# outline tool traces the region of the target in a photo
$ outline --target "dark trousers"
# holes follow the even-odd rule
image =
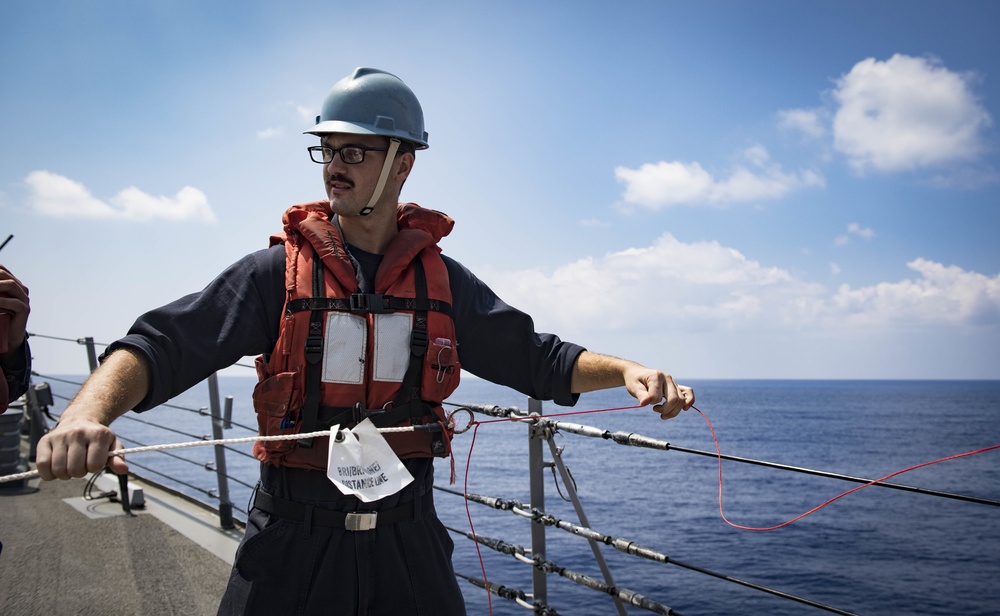
[[[254,508],[250,513],[245,536],[239,547],[229,583],[219,609],[219,615],[286,614],[320,614],[362,616],[465,616],[466,610],[451,562],[454,543],[432,508],[425,502],[411,518],[365,531],[350,531],[343,528],[281,518]],[[416,499],[433,499],[433,493],[414,486],[413,495]],[[352,511],[354,507],[347,508],[343,496],[328,508]]]

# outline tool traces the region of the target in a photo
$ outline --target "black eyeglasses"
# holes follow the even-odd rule
[[[328,164],[332,162],[339,151],[342,162],[348,164],[358,164],[364,161],[366,152],[371,151],[388,151],[388,148],[377,148],[352,145],[348,145],[340,148],[333,148],[326,146],[311,146],[307,148],[311,158],[315,162],[321,164]]]

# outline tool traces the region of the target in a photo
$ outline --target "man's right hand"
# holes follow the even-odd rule
[[[42,480],[80,478],[109,466],[113,473],[120,475],[129,472],[123,457],[108,457],[110,451],[123,447],[111,429],[99,423],[88,420],[78,419],[63,422],[59,424],[39,441],[36,451],[36,468]]]
[[[56,427],[39,441],[36,452],[36,467],[43,480],[78,478],[100,470],[107,464],[116,475],[125,473],[129,470],[121,457],[109,458],[109,452],[123,447],[108,425],[142,400],[149,388],[145,357],[130,348],[122,348],[111,353],[83,385],[61,416]]]

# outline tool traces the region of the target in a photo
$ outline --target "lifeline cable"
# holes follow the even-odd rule
[[[543,616],[559,616],[558,612],[546,605],[533,601],[529,604],[527,600],[529,595],[522,590],[502,585],[495,584],[456,572],[455,575],[478,587],[486,590],[502,598],[516,602],[520,606],[531,610],[536,614]]]
[[[255,436],[238,438],[206,440],[138,447],[109,451],[109,457],[113,456],[202,446],[234,444],[262,441],[294,440],[298,438],[328,436],[330,431],[318,431],[302,435]],[[732,523],[722,515],[725,521],[735,527],[747,530],[771,530],[788,525],[858,490],[881,483],[898,475],[927,466],[950,460],[971,456],[1000,448],[999,444],[975,450],[953,455],[915,465],[866,482],[833,498],[785,523],[772,528],[762,529],[743,527]],[[462,432],[474,427],[472,442],[469,453],[470,460],[477,430],[479,425],[503,422],[519,421],[597,413],[641,408],[641,405],[628,406],[544,415],[526,415],[481,421],[472,421]],[[690,407],[700,414],[710,429],[716,449],[716,456],[719,461],[719,471],[720,515],[722,512],[721,502],[722,486],[722,456],[720,446],[714,428],[703,411],[694,406]],[[8,482],[38,477],[37,471],[0,476],[0,484]],[[396,428],[379,428],[378,432],[396,432],[411,431],[414,427],[400,427]],[[468,481],[468,460],[466,474],[466,489]]]
[[[720,515],[725,522],[731,526],[744,530],[753,531],[770,531],[789,525],[819,510],[852,493],[874,485],[883,483],[887,480],[910,471],[947,461],[984,453],[993,450],[1000,449],[1000,444],[961,453],[914,465],[873,480],[866,480],[864,484],[842,493],[798,516],[781,524],[772,527],[760,528],[743,526],[730,522],[723,513],[722,502],[722,456],[720,446],[713,426],[705,413],[693,405],[691,409],[697,411],[706,423],[712,435],[716,450],[715,456],[718,460],[719,466],[719,505]],[[638,406],[621,407],[545,415],[536,418],[550,418],[573,415],[642,408]],[[519,417],[510,419],[489,420],[476,423],[493,423],[501,421],[510,421],[525,418]],[[966,500],[988,504],[993,504],[991,500],[966,498]],[[931,495],[953,498],[957,496],[945,493],[934,493]],[[898,486],[891,484],[887,487],[905,488],[908,486]],[[693,450],[685,450],[693,453]]]
[[[651,438],[636,433],[619,431],[615,432],[581,424],[553,420],[552,424],[557,430],[583,436],[610,440],[619,445],[646,448],[662,451],[673,451],[709,457],[759,466],[863,484],[872,483],[871,479],[759,460],[678,446],[665,441]],[[1000,508],[1000,500],[996,500],[917,487],[885,481],[880,481],[872,486],[992,506]]]
[[[727,519],[722,509],[722,453],[714,429],[704,412],[694,406],[689,407],[698,412],[708,425],[714,441],[719,465],[719,509],[722,519],[729,525],[739,529],[750,531],[770,531],[789,525],[827,506],[849,494],[912,470],[950,460],[969,456],[1000,448],[1000,444],[923,463],[895,472],[847,491],[794,518],[776,526],[764,528],[751,527],[734,524]],[[471,421],[469,426],[474,426],[473,435],[468,455],[465,476],[464,493],[468,495],[468,475],[477,432],[480,425],[503,422],[520,421],[623,410],[640,408],[644,405],[629,406],[583,411],[576,411],[547,415],[526,415],[481,421]],[[468,498],[465,502],[467,516],[483,575],[484,584],[489,584],[471,516]],[[491,594],[488,590],[489,614],[493,614]]]
[[[576,537],[597,541],[610,546],[622,553],[663,564],[669,564],[779,597],[845,616],[855,616],[853,613],[808,599],[754,583],[681,561],[641,545],[627,538],[615,538],[590,528],[562,520],[533,508],[529,511],[521,511],[526,508],[517,500],[506,500],[495,497],[470,494],[465,494],[435,485],[435,489],[462,496],[478,504],[513,513],[529,519],[536,523],[559,529]],[[513,556],[520,561],[529,562],[519,557],[527,552],[526,548],[495,539],[495,544],[488,542],[481,537],[475,537],[477,541],[496,551]],[[445,526],[449,531],[469,537],[470,533]]]
[[[530,550],[522,546],[493,538],[477,536],[445,526],[445,528],[454,533],[460,534],[497,552],[509,555],[547,574],[555,573],[575,583],[619,599],[626,604],[633,607],[639,607],[666,616],[682,616],[667,606],[639,593],[617,585],[610,585],[592,577],[561,566],[550,560],[541,559],[536,556],[527,557]]]
[[[302,438],[308,438],[330,436],[330,430],[325,430],[308,433],[267,436],[256,436],[236,438],[205,440],[128,448],[113,450],[108,453],[109,457],[121,457],[125,455],[212,445],[221,445],[245,443],[260,441],[296,440]],[[26,472],[4,476],[0,476],[0,483],[34,478],[38,476],[38,470],[33,470]],[[405,426],[403,427],[377,428],[380,433],[414,431],[414,426]]]
[[[731,526],[747,531],[770,531],[789,525],[827,506],[849,494],[912,470],[950,460],[969,456],[1000,448],[1000,444],[950,456],[912,466],[890,474],[847,491],[792,519],[772,527],[760,528],[744,526],[730,522],[724,514],[722,504],[722,454],[714,428],[704,413],[696,407],[692,406],[702,417],[708,425],[714,441],[719,465],[719,508],[722,519]],[[206,440],[121,449],[109,452],[109,456],[122,456],[129,454],[212,445],[221,445],[263,441],[293,440],[303,438],[330,436],[330,431],[318,431],[304,434],[269,436],[257,436],[238,438]],[[468,495],[468,478],[472,454],[479,425],[491,423],[530,420],[641,408],[642,405],[629,406],[545,415],[524,415],[484,421],[471,421],[463,432],[474,426],[466,467],[464,491]],[[0,477],[0,483],[32,478],[38,476],[38,471],[34,470]],[[378,432],[394,432],[413,431],[413,426],[394,428],[379,428]],[[486,578],[485,566],[478,545],[478,541],[475,541],[485,583],[490,584]],[[473,537],[475,533],[467,500],[466,511]],[[492,614],[492,604],[491,593],[487,591],[490,614]]]

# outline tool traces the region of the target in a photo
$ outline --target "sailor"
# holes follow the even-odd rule
[[[125,337],[109,346],[101,364],[70,403],[57,426],[38,444],[37,469],[44,479],[79,477],[105,467],[109,451],[120,446],[109,425],[127,410],[149,410],[246,355],[259,355],[254,402],[261,434],[305,434],[334,425],[416,426],[417,430],[384,437],[413,481],[396,491],[369,502],[346,488],[381,485],[387,474],[369,482],[356,479],[367,467],[358,464],[341,491],[326,475],[329,439],[318,437],[256,444],[262,474],[219,614],[331,613],[369,615],[463,615],[466,609],[451,565],[452,541],[435,514],[433,502],[433,456],[448,456],[451,432],[440,403],[455,389],[462,369],[535,398],[572,406],[582,392],[621,386],[665,420],[692,406],[695,393],[662,371],[587,350],[552,334],[536,332],[530,316],[508,305],[460,263],[440,253],[437,243],[452,230],[453,221],[442,213],[398,201],[403,184],[413,170],[416,152],[429,147],[421,107],[413,92],[397,77],[379,69],[359,68],[333,86],[310,133],[319,138],[308,154],[321,168],[327,199],[288,208],[269,248],[240,259],[203,290],[141,316]],[[128,470],[122,458],[109,461],[114,473]]]
[[[7,268],[0,264],[0,413],[7,410],[9,401],[15,400],[28,390],[29,383],[31,359],[26,336],[26,325],[30,309],[28,290]]]

